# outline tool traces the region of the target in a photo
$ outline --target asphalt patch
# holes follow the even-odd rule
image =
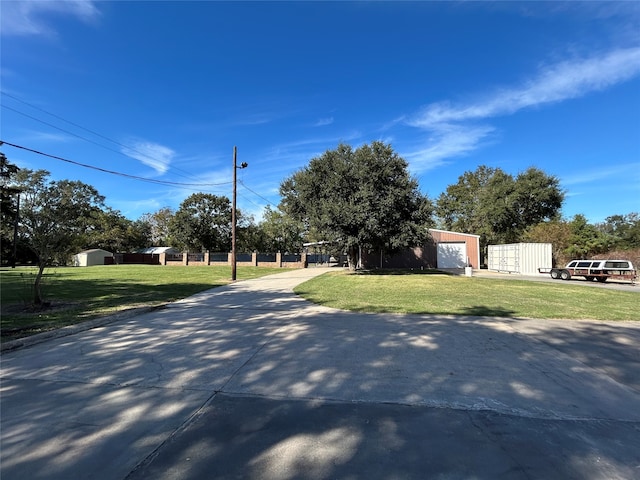
[[[126,479],[269,479],[530,479],[535,478],[556,479],[637,478],[640,474],[640,427],[637,423],[608,420],[558,420],[526,418],[483,411],[372,403],[320,402],[218,394],[187,424],[180,429],[132,472]]]

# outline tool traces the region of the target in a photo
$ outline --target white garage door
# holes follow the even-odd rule
[[[462,242],[444,242],[437,245],[437,268],[464,268],[466,265],[467,254],[466,249],[466,243]]]

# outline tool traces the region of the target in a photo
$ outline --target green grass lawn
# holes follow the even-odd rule
[[[359,273],[354,275],[344,271],[335,271],[300,284],[294,291],[312,302],[332,307],[355,311],[547,318],[609,320],[640,320],[640,297],[637,293],[585,287],[564,282],[548,283],[455,276],[430,272]],[[78,268],[67,267],[47,269],[42,290],[53,308],[38,310],[27,308],[32,298],[31,288],[36,272],[33,268],[0,269],[0,298],[2,309],[0,328],[3,341],[57,328],[135,307],[160,305],[230,282],[230,267],[116,265]],[[284,271],[276,268],[237,267],[238,281]]]
[[[35,268],[0,268],[0,302],[2,309],[0,328],[3,340],[19,337],[57,328],[131,308],[143,306],[155,306],[186,297],[205,290],[231,283],[231,266],[163,266],[141,265],[114,265],[77,268],[71,267],[52,268],[45,270],[42,290],[46,301],[51,302],[51,308],[36,310],[29,306],[33,297],[31,288],[37,272]],[[282,272],[280,268],[237,267],[237,279],[242,280]]]
[[[341,309],[366,312],[381,312],[538,318],[613,320],[640,320],[640,297],[639,293],[587,287],[563,282],[552,283],[457,276],[435,273],[393,274],[332,272],[300,284],[295,290],[296,293],[315,303]]]

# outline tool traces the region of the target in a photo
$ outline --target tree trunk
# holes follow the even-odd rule
[[[350,248],[347,251],[349,271],[355,271],[358,265],[358,252],[359,250],[357,246],[348,247]]]
[[[46,262],[39,262],[38,273],[34,282],[33,289],[33,301],[34,305],[38,305],[39,306],[43,304],[43,297],[41,291],[41,286],[44,269],[46,268]]]

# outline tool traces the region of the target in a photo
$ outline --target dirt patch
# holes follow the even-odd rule
[[[17,326],[10,326],[4,325],[0,331],[0,335],[3,340],[18,338],[55,329],[60,327],[54,322],[41,321],[37,316],[63,312],[72,310],[80,304],[76,302],[57,302],[53,301],[44,303],[40,305],[26,304],[21,303],[17,304],[3,305],[0,310],[0,314],[4,317],[11,316],[19,322],[24,321],[24,324]],[[10,322],[15,325],[16,322]]]
[[[31,315],[39,313],[55,313],[72,309],[80,304],[76,302],[46,302],[40,305],[28,304],[19,304],[3,305],[0,311],[2,315]]]

